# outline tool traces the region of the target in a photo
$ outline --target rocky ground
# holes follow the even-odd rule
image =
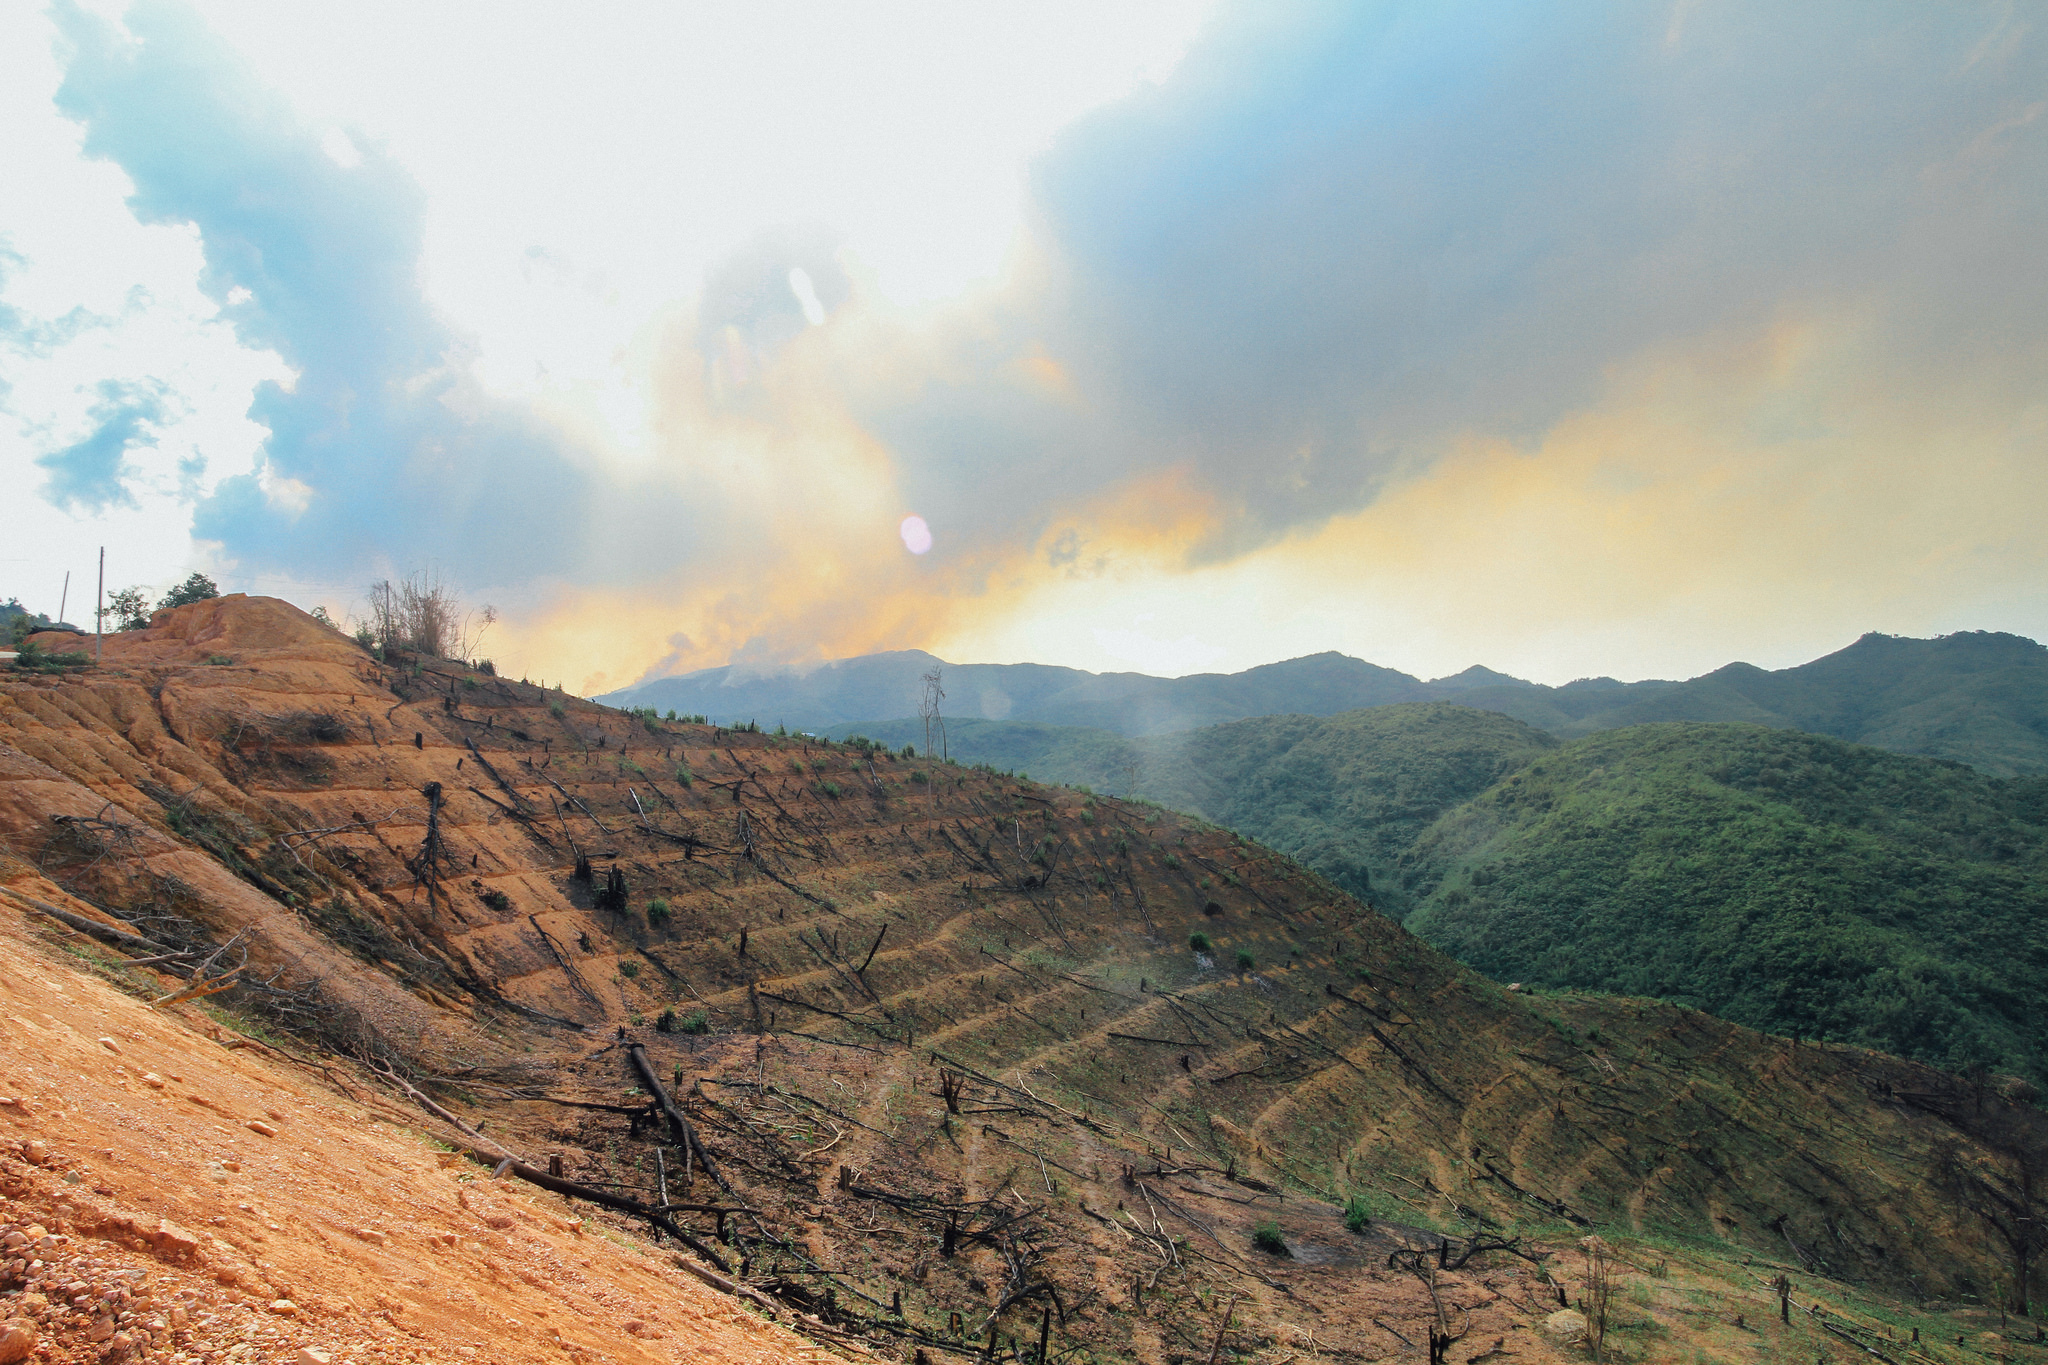
[[[214,1023],[194,1005],[158,1010],[109,984],[27,921],[13,899],[0,894],[0,1285],[0,1360],[87,1365],[299,1362],[303,1365],[493,1362],[795,1361],[818,1354],[816,1347],[677,1269],[672,1253],[556,1197],[501,1181],[428,1139],[400,1112],[337,1073],[307,1068]],[[56,889],[22,879],[11,884],[51,895]]]

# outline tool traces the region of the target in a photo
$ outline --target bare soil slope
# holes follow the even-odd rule
[[[754,1302],[830,1342],[849,1332],[900,1358],[989,1348],[1073,1359],[1420,1358],[1432,1333],[1457,1337],[1456,1358],[1572,1356],[1570,1324],[1545,1326],[1559,1299],[1598,1302],[1581,1237],[1621,1238],[1641,1292],[1613,1315],[1623,1354],[1748,1360],[1781,1350],[1827,1351],[1900,1325],[1878,1316],[1779,1325],[1764,1280],[1781,1269],[1839,1311],[1851,1286],[1927,1299],[2014,1291],[1999,1204],[2045,1149],[2042,1115],[1991,1090],[1878,1054],[1804,1048],[1666,1005],[1519,995],[1475,975],[1290,862],[1191,819],[981,772],[748,733],[661,724],[430,659],[384,664],[281,602],[231,598],[181,609],[107,645],[105,667],[66,677],[0,679],[0,840],[44,888],[170,948],[249,954],[242,985],[213,998],[365,1087],[366,1068],[387,1069],[486,1129],[472,1138],[420,1113],[423,1129],[672,1211],[683,1234],[750,1283]],[[138,993],[179,987],[105,951],[107,977]],[[652,1113],[634,1047],[681,1105],[672,1121]]]

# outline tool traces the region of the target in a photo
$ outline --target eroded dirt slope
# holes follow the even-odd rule
[[[1435,1330],[1535,1360],[1572,1352],[1544,1321],[1589,1291],[1583,1236],[1666,1238],[1666,1271],[1696,1275],[1716,1324],[1744,1315],[1726,1268],[1749,1258],[1821,1284],[1853,1283],[1926,1297],[1987,1293],[2009,1267],[1987,1208],[2043,1140],[2036,1111],[1893,1058],[1800,1047],[1657,1003],[1527,998],[1476,976],[1285,860],[1189,819],[1067,790],[857,748],[643,720],[437,659],[383,663],[283,603],[230,597],[164,614],[151,630],[109,640],[103,669],[0,683],[0,838],[51,897],[174,947],[250,954],[243,984],[213,1002],[363,1067],[388,1067],[486,1128],[489,1149],[654,1203],[689,1204],[677,1221],[783,1311],[859,1333],[900,1356],[987,1347],[1147,1360],[1318,1350],[1364,1360],[1411,1353]],[[629,1045],[639,1044],[700,1135],[711,1171],[646,1104]],[[1764,1344],[1736,1332],[1688,1337],[1708,1358],[1753,1359]],[[109,979],[168,994],[183,978],[108,965]]]
[[[189,1006],[158,1011],[102,979],[0,894],[0,1225],[20,1235],[0,1255],[0,1318],[26,1322],[40,1361],[296,1360],[301,1348],[327,1353],[334,1362],[777,1361],[806,1358],[806,1344],[682,1273],[652,1247],[532,1188],[500,1181],[427,1142],[404,1113],[330,1069],[306,1068],[217,1025]],[[57,894],[15,865],[6,887],[21,894]]]

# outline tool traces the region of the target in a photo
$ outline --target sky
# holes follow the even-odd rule
[[[1534,680],[1692,676],[1735,659],[1782,668],[1864,634],[2048,628],[2048,34],[2032,7],[2001,3],[1243,3],[559,5],[66,0],[0,8],[0,585],[32,608],[86,620],[100,545],[112,587],[164,589],[191,572],[349,617],[374,579],[428,572],[501,617],[481,646],[504,670],[596,693],[662,674],[735,662],[767,668],[912,646],[961,662],[1028,661],[1167,674],[1232,669],[1332,649],[1430,677],[1479,663]]]

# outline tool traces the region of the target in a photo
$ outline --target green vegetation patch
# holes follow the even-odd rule
[[[1587,736],[1511,776],[1434,824],[1403,862],[1408,888],[1421,902],[1409,925],[1437,945],[1500,980],[1668,999],[1770,1032],[1876,1048],[1960,1072],[1979,1065],[2048,1081],[2040,1001],[2048,997],[2048,779],[1996,779],[1949,761],[1909,757],[1805,734],[1741,725],[1657,724]]]

